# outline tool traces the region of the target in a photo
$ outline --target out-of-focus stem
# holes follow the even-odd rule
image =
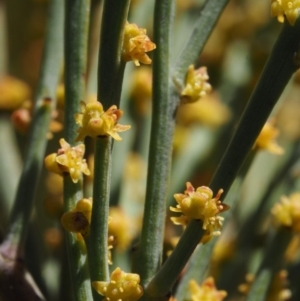
[[[279,271],[281,261],[283,257],[285,251],[292,238],[293,234],[292,230],[290,228],[280,227],[277,232],[275,236],[270,244],[267,249],[262,262],[256,275],[255,280],[247,296],[246,301],[261,301],[265,300],[267,292],[269,288],[272,279],[275,273]]]
[[[300,23],[299,19],[293,27],[285,23],[256,87],[242,116],[236,131],[210,184],[210,188],[215,192],[222,188],[224,189],[223,199],[228,191],[244,161],[253,146],[255,141],[268,117],[285,87],[292,75],[299,67],[295,54],[299,52],[300,30]],[[161,296],[165,294],[170,290],[193,251],[204,232],[201,223],[193,220],[188,226],[175,249],[162,268],[151,281],[149,285],[149,290],[157,296]]]
[[[207,0],[202,9],[199,17],[195,24],[191,35],[180,55],[172,71],[172,78],[174,82],[178,89],[183,89],[184,85],[185,76],[189,65],[197,61],[207,41],[223,10],[229,1],[230,0]]]
[[[59,77],[59,73],[62,61],[63,43],[63,17],[64,7],[60,0],[52,0],[50,4],[49,10],[47,31],[40,74],[40,78],[34,100],[35,101],[33,113],[33,117],[29,132],[28,149],[24,161],[24,165],[10,219],[9,229],[1,246],[1,252],[13,260],[23,256],[23,248],[26,237],[35,193],[39,177],[43,162],[47,140],[46,136],[48,131],[52,111],[55,106],[56,101],[55,97],[56,93],[56,89]]]

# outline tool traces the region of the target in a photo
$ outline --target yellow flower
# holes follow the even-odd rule
[[[138,274],[128,273],[123,272],[118,266],[112,273],[110,282],[100,281],[96,281],[92,282],[92,285],[97,292],[105,297],[102,301],[135,301],[139,299],[143,294],[143,288],[139,285],[140,281],[140,278]]]
[[[266,301],[286,301],[291,300],[292,295],[292,291],[286,287],[290,286],[289,285],[288,272],[287,270],[280,270],[275,274],[273,279],[267,296]]]
[[[92,200],[91,198],[87,199],[85,198],[78,201],[75,208],[72,211],[64,213],[61,218],[61,222],[63,226],[67,231],[80,234],[84,237],[88,235],[89,233],[91,218],[92,204]]]
[[[294,232],[300,233],[300,193],[294,193],[289,196],[289,198],[284,196],[281,198],[281,202],[274,205],[271,211],[273,215],[276,224],[291,228]]]
[[[254,147],[259,148],[257,149],[267,150],[271,153],[275,154],[280,155],[284,153],[284,149],[280,146],[277,144],[276,140],[275,140],[279,133],[279,131],[274,125],[274,119],[269,120],[264,126],[257,139]]]
[[[152,94],[152,73],[150,68],[148,67],[140,67],[142,68],[135,69],[133,74],[132,77],[132,85],[130,95],[134,103],[137,114],[144,116],[148,113],[150,113],[151,109],[150,102]]]
[[[89,170],[85,159],[83,159],[84,154],[85,150],[85,145],[81,144],[73,147],[71,147],[64,139],[60,139],[61,150],[60,148],[57,153],[49,154],[45,159],[45,164],[46,168],[50,171],[58,174],[62,174],[66,173],[70,174],[71,178],[74,183],[77,183],[82,173],[86,175],[91,175]]]
[[[185,87],[181,93],[181,98],[183,102],[188,103],[194,102],[211,91],[211,86],[207,81],[209,78],[206,67],[202,67],[196,70],[194,69],[194,65],[190,65],[188,69],[187,75],[186,78]]]
[[[156,45],[152,42],[146,34],[146,29],[140,28],[135,24],[131,24],[127,23],[124,30],[124,37],[122,53],[122,57],[125,62],[132,61],[134,62],[136,66],[140,66],[140,62],[144,64],[150,64],[152,61],[146,53],[155,49]]]
[[[223,218],[216,215],[219,213],[225,211],[229,209],[228,205],[222,203],[219,199],[223,191],[221,188],[215,198],[213,198],[213,193],[209,187],[203,186],[197,188],[196,191],[189,181],[185,184],[187,188],[184,194],[175,194],[174,197],[178,204],[176,208],[170,207],[170,211],[183,213],[183,215],[178,217],[170,217],[174,224],[186,226],[191,219],[202,220],[203,222],[203,229],[206,230],[201,242],[205,244],[214,236],[220,235],[222,233],[220,231],[222,227]]]
[[[23,102],[27,100],[30,96],[30,89],[28,85],[20,80],[16,78],[7,75],[0,78],[0,109],[3,110],[14,110],[20,107]]]
[[[80,127],[78,130],[78,135],[75,141],[81,141],[87,136],[94,138],[98,136],[110,136],[119,141],[123,139],[118,135],[118,132],[122,132],[130,129],[130,125],[123,125],[117,124],[118,120],[122,117],[123,111],[118,109],[115,105],[111,106],[106,112],[104,112],[102,104],[95,99],[91,99],[90,103],[81,102],[81,113],[75,115],[76,123],[80,125]]]
[[[297,18],[298,18],[300,9],[300,1],[298,0],[271,0],[271,15],[272,17],[277,16],[278,21],[282,23],[284,22],[284,14],[291,25],[294,25]]]
[[[109,214],[111,218],[111,220],[108,226],[108,233],[115,238],[116,246],[120,251],[124,251],[127,249],[133,238],[133,234],[134,234],[131,228],[131,222],[132,222],[122,209],[119,207],[111,207],[109,211]]]
[[[91,218],[93,202],[92,198],[83,198],[77,202],[75,207],[70,211],[63,214],[61,218],[61,222],[63,226],[66,230],[70,232],[75,233],[78,240],[82,240],[88,236],[90,231]],[[115,239],[113,235],[109,234],[107,244],[108,242],[108,263],[112,265],[111,254],[111,250],[113,247],[114,242],[115,244]],[[109,217],[108,224],[112,221],[111,217]]]
[[[227,295],[226,291],[220,290],[222,291],[218,291],[216,288],[214,280],[212,277],[208,277],[201,285],[198,285],[196,281],[192,279],[189,283],[189,290],[191,294],[191,301],[222,301]]]
[[[176,118],[179,125],[187,126],[200,123],[211,128],[216,128],[228,122],[231,116],[231,113],[227,106],[223,104],[220,97],[218,93],[211,93],[204,96],[193,103],[189,103],[179,106]]]

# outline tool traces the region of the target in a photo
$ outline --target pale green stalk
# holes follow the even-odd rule
[[[95,143],[95,162],[92,219],[91,218],[90,234],[88,238],[88,257],[92,281],[109,281],[108,258],[108,238],[108,218],[111,174],[111,161],[112,141],[112,137],[97,137]],[[130,0],[106,0],[104,4],[101,28],[98,73],[98,99],[103,105],[106,111],[111,105],[115,105],[119,106],[125,64],[121,59],[121,53],[124,29],[127,18]]]
[[[90,0],[66,0],[66,7],[65,36],[65,92],[64,139],[72,146],[74,146],[78,127],[75,122],[74,115],[80,112],[80,102],[85,98],[85,78],[87,59],[87,49],[90,5]],[[86,256],[82,249],[82,245],[73,234],[66,232],[66,243],[70,274],[72,294],[71,297],[78,301],[92,300],[92,295],[88,269],[86,262]],[[83,198],[82,185],[82,178],[78,183],[74,184],[68,174],[64,178],[64,208],[65,212],[72,210],[79,199]]]
[[[235,133],[213,178],[209,186],[215,193],[222,187],[224,190],[223,198],[224,198],[248,154],[252,148],[256,139],[282,92],[292,75],[298,68],[298,64],[294,54],[298,52],[298,47],[300,39],[300,23],[298,20],[293,28],[288,24],[284,24],[282,31],[278,38],[256,88],[253,93],[246,108]],[[149,285],[149,289],[154,296],[161,296],[165,294],[170,290],[204,233],[201,222],[194,220],[189,224],[175,249],[165,263],[160,271],[152,280]]]
[[[168,84],[170,75],[169,72],[170,40],[173,15],[173,9],[174,1],[166,0],[160,0],[155,3],[154,25],[154,34],[153,39],[157,46],[153,54],[153,111],[148,168],[147,187],[142,231],[139,246],[135,257],[133,270],[140,275],[143,285],[146,285],[161,266],[164,230],[166,201],[170,170],[172,151],[172,143],[175,124],[173,116],[174,116],[175,107],[169,96]]]

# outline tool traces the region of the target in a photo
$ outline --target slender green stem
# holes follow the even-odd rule
[[[134,263],[134,271],[140,275],[144,285],[148,283],[151,278],[158,270],[161,264],[165,217],[165,212],[168,182],[169,182],[173,133],[175,125],[174,116],[175,107],[169,96],[168,84],[169,82],[169,64],[170,42],[171,29],[173,17],[173,9],[174,1],[166,0],[156,1],[155,7],[154,24],[154,40],[157,45],[157,49],[153,52],[153,111],[148,170],[147,186],[145,206],[142,231],[139,248]]]
[[[211,33],[223,10],[229,1],[230,0],[207,0],[202,9],[199,17],[195,24],[191,35],[187,43],[181,53],[173,69],[172,76],[174,82],[177,87],[181,90],[184,85],[185,76],[189,65],[197,61]]]
[[[98,71],[98,99],[103,105],[105,109],[113,105],[119,106],[125,64],[121,59],[121,52],[123,40],[123,34],[128,14],[130,0],[105,0],[104,5],[102,19],[99,56]]]
[[[55,105],[55,99],[56,91],[62,59],[63,45],[62,29],[63,27],[63,17],[64,7],[60,0],[52,0],[49,9],[47,33],[45,43],[38,87],[35,96],[35,102],[32,122],[30,127],[27,153],[25,157],[23,169],[11,215],[9,229],[3,242],[1,248],[12,260],[22,256],[23,248],[27,233],[32,206],[39,177],[43,162],[47,141],[46,137],[51,119],[51,113]]]
[[[95,163],[92,218],[91,219],[90,234],[88,240],[89,263],[91,272],[91,281],[109,281],[108,258],[108,215],[111,180],[111,166],[112,138],[108,137],[97,137],[95,144]],[[98,99],[106,109],[112,105],[119,105],[124,71],[125,67],[125,63],[121,61],[121,54],[124,28],[126,23],[130,0],[113,0],[111,1],[105,1],[104,6],[102,20],[100,42],[98,73]]]
[[[84,98],[85,90],[85,77],[87,57],[87,47],[89,22],[90,0],[66,0],[65,40],[65,123],[64,131],[65,140],[73,146],[77,135],[77,126],[74,119],[74,114],[79,112],[80,102]],[[92,300],[92,295],[87,264],[85,262],[85,256],[80,243],[71,233],[66,233],[66,242],[71,281],[71,287],[76,301]],[[81,180],[76,184],[72,182],[70,176],[64,176],[64,210],[69,211],[75,207],[77,201],[83,197],[82,186]]]
[[[90,0],[67,0],[66,5],[65,41],[65,122],[65,133],[64,133],[66,141],[72,145],[75,143],[76,132],[78,127],[75,122],[74,118],[74,114],[80,111],[79,103],[84,99],[85,89],[86,66],[87,62],[87,47],[89,22]]]
[[[255,281],[251,287],[250,291],[247,296],[246,301],[261,301],[265,300],[272,278],[279,268],[285,251],[287,247],[291,240],[293,233],[290,228],[281,227],[276,233],[265,254],[262,262],[256,275]]]
[[[82,245],[73,234],[66,232],[65,237],[67,249],[68,260],[70,273],[71,296],[68,297],[78,301],[89,301],[93,300],[89,275],[88,268],[86,260],[86,255],[84,251],[84,247]],[[78,200],[83,197],[81,183],[74,184],[71,179],[69,175],[64,177],[64,210],[69,211],[74,208]]]
[[[223,200],[245,159],[254,144],[257,137],[288,81],[292,75],[298,68],[295,58],[295,53],[297,53],[300,39],[300,21],[298,20],[293,28],[288,23],[284,25],[262,74],[258,84],[251,97],[242,117],[238,127],[210,184],[210,188],[215,192],[222,188],[224,189]],[[165,294],[170,290],[203,234],[201,223],[193,220],[188,226],[175,249],[162,268],[149,284],[149,289],[156,295],[161,296]]]
[[[107,236],[108,232],[108,217],[109,207],[111,163],[112,138],[98,137],[95,143],[95,159],[94,166],[95,168],[93,192],[93,206],[89,239],[88,248],[89,261],[92,281],[109,281],[108,258],[108,240]]]

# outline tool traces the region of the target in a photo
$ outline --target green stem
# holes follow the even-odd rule
[[[89,275],[88,268],[86,260],[86,255],[82,245],[72,233],[66,232],[65,234],[65,238],[67,249],[68,261],[69,265],[70,277],[71,296],[68,297],[78,301],[89,301],[93,300]],[[74,184],[71,179],[69,175],[64,177],[64,208],[65,212],[69,211],[75,207],[78,200],[83,199],[81,183]]]
[[[126,23],[130,2],[130,0],[112,0],[108,1],[105,1],[103,10],[102,19],[99,56],[98,71],[98,99],[103,105],[105,109],[109,108],[111,105],[115,105],[119,106],[125,64],[121,58],[121,54],[124,28]]]
[[[97,137],[95,144],[95,157],[94,168],[95,172],[94,176],[93,197],[93,205],[89,239],[88,240],[88,248],[89,262],[91,274],[91,281],[109,281],[108,258],[108,219],[109,207],[111,163],[112,138]]]
[[[175,127],[174,116],[175,107],[173,102],[169,95],[168,85],[169,81],[169,64],[170,42],[171,31],[173,16],[173,7],[174,1],[166,0],[160,0],[155,3],[154,28],[154,40],[157,45],[157,49],[153,52],[153,111],[148,168],[147,188],[142,231],[139,248],[134,263],[134,271],[140,275],[143,285],[147,284],[153,275],[157,272],[161,265],[165,217],[165,211],[168,185],[170,172],[173,132]]]
[[[65,140],[72,145],[75,144],[75,139],[77,135],[77,126],[74,119],[74,114],[80,112],[80,107],[79,103],[84,99],[85,91],[86,63],[87,65],[87,47],[89,22],[90,0],[67,0],[66,5],[65,41],[65,121],[64,119],[65,127]]]
[[[111,179],[111,155],[113,145],[111,137],[97,137],[95,143],[95,160],[93,194],[93,205],[89,239],[88,240],[89,263],[92,281],[109,281],[108,258],[108,216]],[[121,54],[124,29],[126,23],[130,0],[112,0],[110,1],[105,1],[103,10],[101,30],[98,69],[98,99],[106,109],[113,104],[119,106],[125,64],[121,59]]]
[[[80,108],[80,101],[83,100],[85,92],[85,77],[87,57],[87,47],[89,22],[90,0],[66,0],[66,7],[65,38],[65,117],[64,138],[70,145],[74,145],[78,127],[75,122],[74,118],[74,114],[79,112]],[[74,294],[75,300],[92,300],[92,295],[89,277],[88,267],[84,260],[85,256],[80,243],[71,233],[66,233],[66,243],[69,265],[71,281],[71,288]],[[81,180],[76,184],[72,182],[70,176],[64,176],[64,211],[71,211],[75,206],[77,201],[83,197]]]
[[[293,28],[288,24],[284,24],[282,31],[279,36],[262,74],[257,86],[252,95],[241,119],[238,127],[209,186],[215,192],[222,188],[224,189],[223,200],[245,159],[247,155],[252,148],[256,139],[268,117],[286,85],[294,72],[298,69],[295,59],[295,55],[298,51],[298,46],[300,38],[300,21],[298,20]],[[149,288],[156,296],[161,296],[167,293],[171,288],[175,282],[184,266],[187,262],[197,244],[202,237],[204,232],[200,223],[196,221],[192,221],[188,226],[175,249],[162,268],[149,284]]]
[[[292,238],[293,234],[292,230],[290,228],[280,227],[277,232],[275,236],[269,246],[264,256],[263,262],[261,264],[255,278],[255,281],[251,287],[250,291],[247,296],[246,301],[261,301],[265,300],[272,278],[279,269],[285,251]]]
[[[44,49],[40,74],[40,78],[34,100],[35,102],[32,122],[30,127],[29,134],[28,149],[24,161],[24,165],[10,219],[9,229],[0,250],[13,260],[23,256],[23,248],[27,233],[35,193],[43,163],[47,141],[46,137],[48,130],[52,111],[55,106],[55,99],[56,91],[62,59],[63,43],[62,31],[63,25],[63,17],[64,7],[60,0],[52,0],[49,8],[47,32]]]
[[[223,10],[229,1],[230,0],[207,0],[202,9],[199,17],[195,24],[191,35],[187,43],[181,53],[173,69],[172,77],[176,86],[181,90],[183,89],[184,85],[185,76],[189,65],[197,61],[211,33]]]

